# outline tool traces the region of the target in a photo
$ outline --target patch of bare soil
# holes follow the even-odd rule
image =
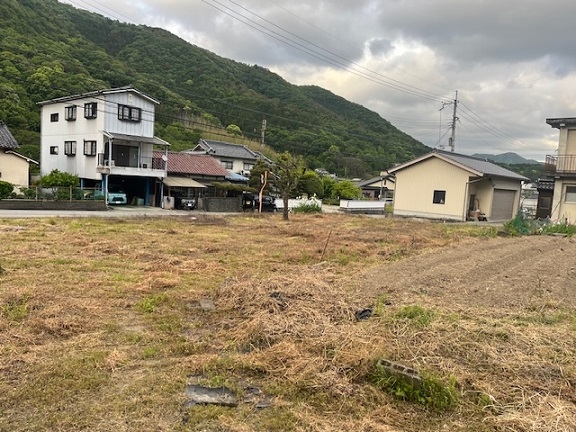
[[[552,236],[533,236],[517,238],[472,239],[372,269],[358,279],[358,292],[370,299],[384,299],[391,312],[411,304],[435,311],[437,317],[428,328],[416,333],[399,328],[387,342],[393,346],[387,350],[391,357],[416,368],[453,375],[458,380],[463,395],[481,394],[492,402],[484,406],[480,419],[474,420],[475,415],[463,409],[460,419],[455,418],[443,424],[445,430],[481,430],[514,431],[576,431],[576,371],[574,366],[576,319],[576,240]]]
[[[395,263],[388,264],[373,269],[362,276],[359,289],[370,298],[385,293],[397,303],[410,304],[425,302],[430,305],[441,307],[448,306],[453,310],[464,310],[468,308],[484,308],[508,310],[530,306],[535,299],[576,307],[576,241],[565,237],[549,236],[533,236],[516,238],[473,239],[450,245],[441,249],[431,250]]]

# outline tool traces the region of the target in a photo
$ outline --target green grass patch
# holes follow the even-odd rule
[[[422,405],[436,411],[444,411],[454,407],[458,404],[459,398],[459,393],[456,387],[456,381],[451,377],[447,382],[431,374],[421,374],[418,380],[406,378],[404,375],[392,372],[378,361],[374,366],[371,372],[367,377],[368,381],[380,389],[397,398]]]
[[[24,295],[14,298],[8,301],[4,304],[0,305],[0,316],[4,317],[9,321],[18,322],[23,320],[28,315],[29,309],[28,301],[29,299],[29,294],[24,294]]]
[[[419,326],[426,326],[430,324],[436,313],[432,310],[426,309],[420,306],[416,305],[409,305],[401,308],[394,313],[393,318],[397,320],[405,320]]]
[[[164,294],[157,294],[155,295],[151,295],[144,298],[139,302],[138,302],[136,306],[138,310],[144,313],[151,313],[155,312],[157,308],[167,300],[166,295]]]

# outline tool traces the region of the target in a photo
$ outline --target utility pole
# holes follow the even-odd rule
[[[265,143],[265,139],[266,123],[266,119],[264,119],[262,120],[261,133],[261,144],[264,145]]]
[[[453,114],[451,128],[451,132],[452,130],[451,136],[449,140],[449,145],[451,148],[451,152],[454,152],[455,144],[456,122],[459,120],[457,116],[458,93],[456,89],[455,94],[456,92],[455,98],[453,102]]]

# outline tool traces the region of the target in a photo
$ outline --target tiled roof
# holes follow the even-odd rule
[[[478,159],[473,157],[444,151],[436,151],[446,158],[467,167],[480,172],[486,175],[491,175],[516,179],[521,180],[529,180],[528,178],[483,159]]]
[[[15,149],[19,148],[19,144],[9,130],[7,126],[4,122],[0,121],[0,148],[7,149]]]
[[[226,170],[228,171],[228,174],[226,178],[228,180],[234,181],[245,182],[249,180],[249,178],[240,174],[234,172],[230,170]]]
[[[536,188],[539,190],[554,190],[555,183],[554,179],[538,179],[537,183],[536,184]]]
[[[478,174],[482,176],[488,176],[490,175],[524,181],[528,181],[528,178],[499,166],[491,162],[465,155],[439,150],[434,150],[434,151],[418,158],[390,169],[389,172],[393,173],[415,164],[433,157],[437,157],[453,163]]]
[[[217,160],[208,155],[188,153],[178,152],[168,152],[167,155],[168,159],[167,164],[167,169],[168,173],[175,173],[202,176],[225,177],[229,174],[227,170],[221,166]],[[160,158],[165,153],[158,151],[154,153],[154,158]]]
[[[252,160],[256,161],[258,157],[255,153],[243,145],[233,144],[224,142],[208,140],[200,140],[199,146],[202,146],[208,153],[218,157],[226,157],[236,159]]]

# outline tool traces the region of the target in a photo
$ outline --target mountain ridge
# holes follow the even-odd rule
[[[527,159],[521,156],[514,152],[506,152],[499,154],[482,154],[476,153],[470,156],[480,159],[484,159],[492,161],[496,163],[501,163],[510,165],[525,164],[539,164],[543,163],[532,159]]]
[[[156,111],[156,134],[171,143],[176,151],[187,148],[202,135],[202,131],[193,127],[197,118],[225,128],[232,123],[239,126],[245,137],[259,141],[262,120],[267,120],[265,141],[274,150],[302,154],[311,168],[321,167],[341,175],[367,177],[382,170],[428,152],[430,148],[395,127],[375,112],[317,86],[296,86],[261,66],[245,64],[224,58],[191,44],[163,29],[123,23],[52,0],[5,0],[0,6],[0,96],[0,115],[21,144],[23,153],[35,157],[39,144],[39,112],[36,102],[101,89],[132,85],[162,102]]]

